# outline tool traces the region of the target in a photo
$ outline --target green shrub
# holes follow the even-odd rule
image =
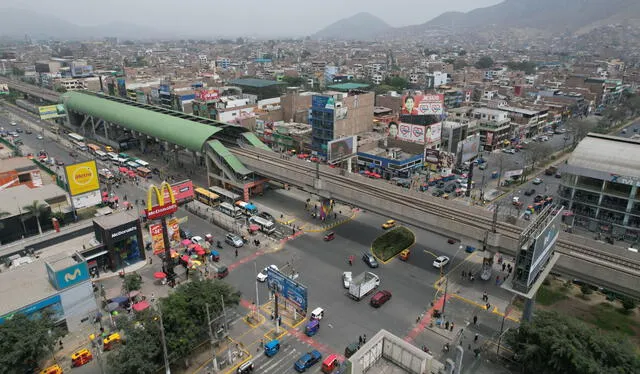
[[[404,227],[398,227],[383,234],[374,240],[372,247],[373,254],[379,259],[383,261],[386,261],[395,256],[403,250],[409,248],[415,241],[415,236],[410,230]]]

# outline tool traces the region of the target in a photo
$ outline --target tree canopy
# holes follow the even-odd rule
[[[405,79],[401,77],[395,76],[393,77],[386,77],[383,82],[382,84],[385,85],[393,87],[394,90],[401,91],[408,87],[409,82]]]
[[[32,372],[34,368],[38,368],[40,360],[51,355],[59,335],[49,314],[46,313],[41,316],[36,318],[30,318],[22,314],[17,314],[0,325],[0,364],[0,368],[12,368],[13,372]]]
[[[476,61],[475,66],[476,68],[481,69],[487,69],[492,67],[494,63],[493,59],[491,57],[487,56],[482,56]]]
[[[576,319],[560,315],[556,312],[538,311],[531,323],[523,323],[518,329],[510,331],[506,334],[506,340],[523,364],[523,373],[550,374],[560,373],[571,374],[596,374],[605,373],[630,374],[640,372],[640,359],[629,342],[625,338],[595,329]]]
[[[285,76],[282,79],[282,81],[286,82],[289,86],[303,86],[305,83],[305,79],[301,77],[297,77]]]
[[[227,283],[215,280],[199,280],[188,282],[180,286],[166,298],[162,298],[158,301],[164,327],[166,344],[170,362],[176,362],[189,356],[194,348],[208,338],[208,324],[206,308],[208,304],[210,316],[212,320],[222,315],[222,303],[224,299],[225,308],[230,309],[238,305],[240,300],[240,294]],[[164,363],[159,327],[160,317],[156,310],[150,310],[143,313],[137,313],[134,321],[118,321],[118,325],[123,329],[127,344],[122,346],[108,359],[114,373],[155,373]]]
[[[511,70],[520,70],[524,71],[525,74],[532,74],[536,72],[536,67],[537,67],[535,63],[528,61],[517,62],[511,61],[507,63],[507,65]]]

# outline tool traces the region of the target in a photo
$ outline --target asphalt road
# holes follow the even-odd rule
[[[250,246],[241,248],[237,259],[233,250],[225,245],[221,253],[222,261],[228,264],[235,264],[226,280],[240,290],[244,299],[255,300],[256,271],[274,263],[282,268],[289,261],[300,275],[298,281],[308,287],[309,311],[318,306],[325,308],[325,317],[322,322],[323,327],[313,339],[339,353],[343,352],[345,345],[358,340],[359,335],[373,336],[381,327],[401,337],[405,337],[415,327],[416,317],[428,310],[435,296],[434,283],[440,276],[440,271],[432,266],[434,257],[443,254],[453,259],[446,270],[455,268],[464,260],[464,252],[458,252],[458,245],[450,245],[438,234],[410,227],[416,233],[417,243],[408,262],[394,260],[375,269],[369,269],[360,259],[362,253],[368,251],[373,240],[384,231],[379,226],[389,218],[368,212],[361,212],[356,219],[333,229],[337,238],[330,242],[322,241],[322,233],[307,233],[287,242],[281,251],[267,254],[256,254],[256,248]],[[355,275],[365,271],[371,271],[381,277],[380,290],[390,290],[393,295],[392,299],[377,310],[369,305],[369,297],[357,302],[348,297],[341,281],[342,271],[352,271]],[[42,148],[56,159],[69,163],[90,158],[88,154],[80,154],[77,160],[69,156],[69,151],[55,139],[39,140],[35,131],[32,135],[23,134],[25,152],[35,152]],[[307,350],[307,346],[290,336],[289,349],[276,361],[272,359],[260,364],[267,372],[287,372],[297,357]],[[160,270],[160,262],[156,259],[151,266],[147,266],[139,272],[144,280],[143,293],[147,295],[153,293],[158,297],[164,296],[169,290],[153,281],[153,273]],[[224,234],[223,230],[181,209],[177,215],[189,217],[186,226],[196,235],[211,233],[218,237]],[[121,198],[126,194],[130,202],[136,199],[146,199],[146,192],[143,188],[130,184],[123,184],[115,191]],[[466,304],[452,301],[448,306],[452,315],[458,313],[468,319],[472,312]],[[259,304],[263,304],[269,299],[265,284],[258,286]],[[300,203],[284,199],[272,209],[279,211],[289,210],[290,205]],[[439,340],[421,336],[415,340],[433,347],[439,345]],[[104,282],[105,288],[119,288],[122,282],[116,277]],[[347,259],[349,255],[357,256],[353,266],[348,266]]]

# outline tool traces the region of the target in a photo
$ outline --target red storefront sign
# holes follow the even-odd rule
[[[193,182],[190,180],[183,181],[171,184],[171,188],[176,201],[179,204],[184,202],[194,200],[194,191]],[[165,201],[170,201],[168,191],[164,190],[163,193]]]
[[[170,203],[162,205],[153,207],[149,210],[145,210],[147,218],[152,220],[157,219],[162,217],[176,212],[178,208],[177,204],[173,203]]]

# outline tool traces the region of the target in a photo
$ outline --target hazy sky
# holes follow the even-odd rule
[[[403,26],[422,23],[446,11],[465,11],[498,3],[504,0],[458,0],[454,1],[432,0],[416,0],[404,2],[385,0],[206,0],[68,0],[61,1],[47,0],[1,0],[0,6],[27,9],[51,15],[81,25],[95,25],[117,21],[137,24],[160,29],[167,25],[170,31],[179,30],[186,34],[216,33],[229,35],[252,34],[287,35],[308,35],[339,19],[364,11],[374,14],[393,26]]]

